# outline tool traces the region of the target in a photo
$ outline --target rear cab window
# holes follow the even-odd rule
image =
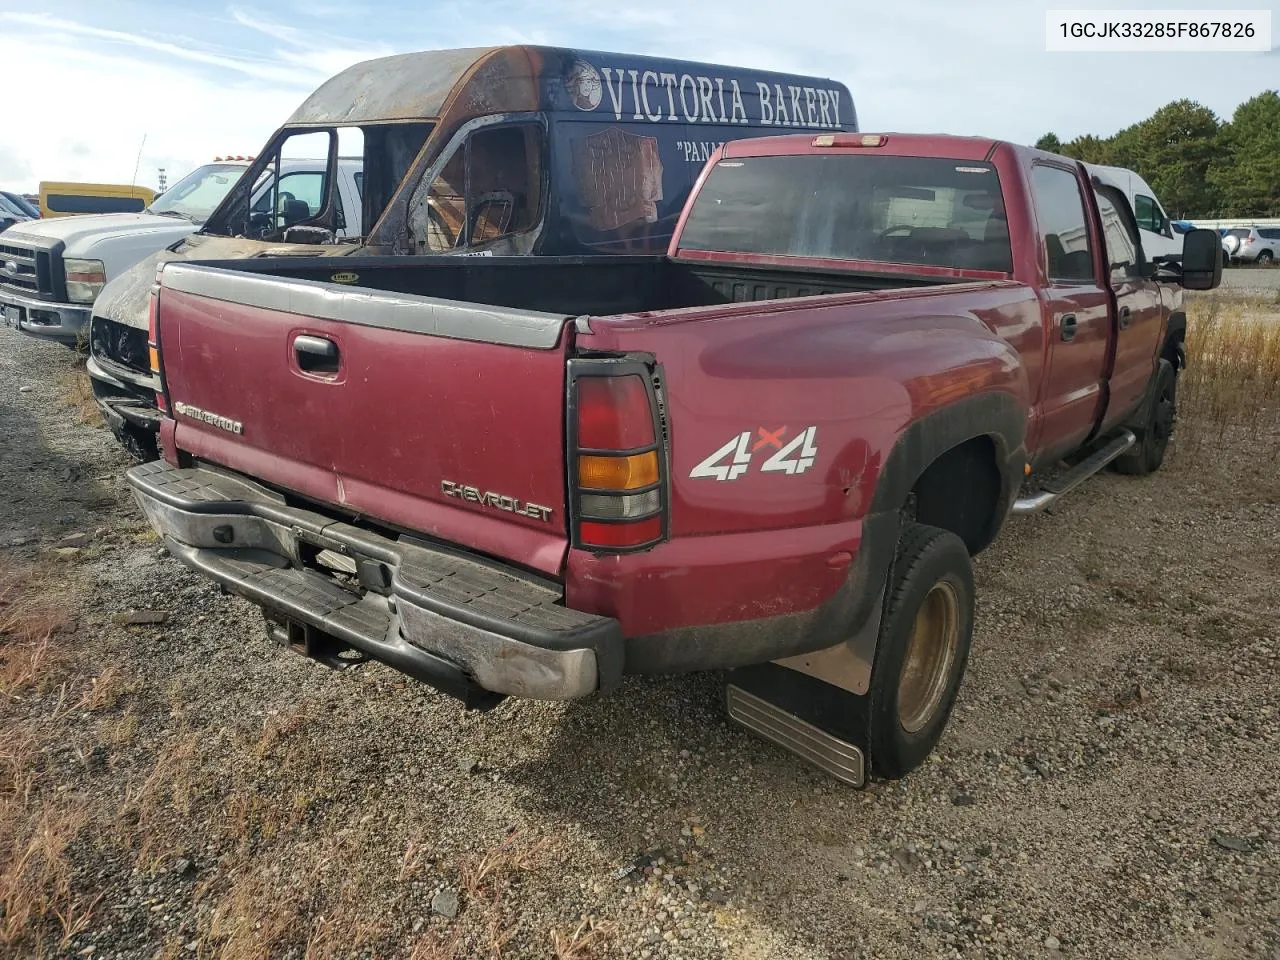
[[[911,157],[840,154],[734,158],[721,161],[708,177],[689,215],[680,240],[681,250],[731,252],[787,257],[860,261],[1004,272],[1013,270],[1008,224],[998,175],[991,163],[931,157]]]

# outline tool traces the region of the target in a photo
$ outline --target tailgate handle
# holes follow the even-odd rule
[[[339,351],[336,343],[325,338],[309,335],[298,335],[293,342],[296,359],[301,370],[316,373],[337,373],[339,369]]]

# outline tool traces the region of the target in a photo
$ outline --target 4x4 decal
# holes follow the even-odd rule
[[[784,426],[774,429],[760,427],[754,432],[746,431],[736,435],[690,471],[689,478],[711,478],[720,481],[730,481],[738,479],[749,471],[755,453],[770,447],[775,451],[759,466],[759,472],[777,472],[793,476],[805,473],[814,465],[818,452],[816,444],[816,426],[804,427],[789,439],[783,440],[788,428]]]

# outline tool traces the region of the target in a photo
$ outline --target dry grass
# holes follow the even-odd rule
[[[500,896],[502,886],[519,874],[535,871],[552,844],[548,838],[528,842],[519,832],[513,832],[499,844],[480,856],[471,858],[462,864],[459,877],[462,890],[467,894],[469,900],[494,899]]]
[[[29,573],[0,565],[0,696],[14,696],[29,688],[49,686],[63,673],[55,661],[60,659],[51,642],[54,633],[66,624],[66,616],[57,606],[41,598],[30,589],[31,578]]]
[[[1190,302],[1187,345],[1188,367],[1179,378],[1180,448],[1193,454],[1211,451],[1220,445],[1222,438],[1249,438],[1260,455],[1280,457],[1280,322],[1280,310],[1274,304],[1201,297]]]
[[[73,867],[68,851],[84,833],[90,818],[87,802],[70,793],[48,789],[45,753],[53,745],[67,742],[60,721],[76,707],[74,691],[82,685],[70,675],[68,658],[53,644],[53,636],[66,620],[55,605],[32,590],[35,576],[0,564],[0,836],[0,952],[18,956],[38,955],[51,942],[62,948],[89,923],[98,899],[72,888]],[[42,692],[48,692],[47,716],[28,717],[23,713]],[[86,699],[93,696],[92,685],[84,684]]]
[[[609,945],[610,928],[606,925],[598,923],[592,916],[582,920],[572,932],[564,935],[555,930],[550,931],[555,960],[588,960],[595,957]]]
[[[103,425],[103,420],[95,400],[89,375],[82,365],[63,375],[60,381],[60,399],[69,408],[76,423],[95,427]]]

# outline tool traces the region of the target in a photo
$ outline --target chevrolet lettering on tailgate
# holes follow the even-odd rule
[[[503,510],[508,512],[549,522],[552,515],[552,508],[526,502],[510,496],[489,491],[481,491],[476,487],[445,480],[441,482],[441,490],[445,495]]]

